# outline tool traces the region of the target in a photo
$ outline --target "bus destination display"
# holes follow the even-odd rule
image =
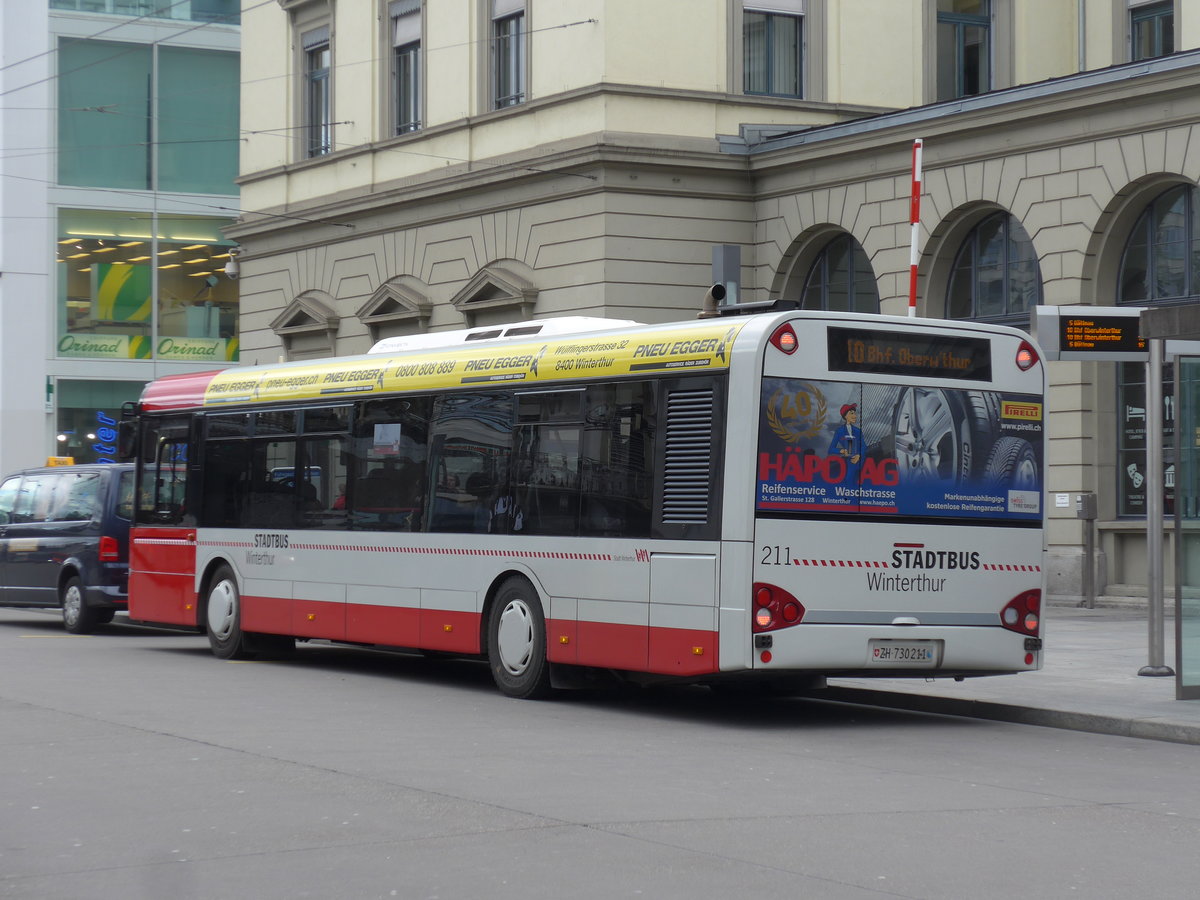
[[[872,329],[829,327],[828,332],[828,368],[833,371],[987,381],[991,380],[990,342],[986,339],[912,332],[897,332]]]

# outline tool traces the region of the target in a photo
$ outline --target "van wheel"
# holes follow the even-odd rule
[[[74,634],[91,634],[99,622],[95,611],[86,605],[83,586],[79,576],[71,576],[64,583],[60,592],[60,599],[64,626],[67,632]]]
[[[214,573],[209,586],[206,603],[205,618],[210,646],[214,655],[221,659],[249,659],[255,656],[240,625],[240,598],[234,574],[228,566],[221,566]]]
[[[494,681],[503,694],[520,699],[539,699],[550,693],[550,671],[546,647],[546,627],[541,605],[533,586],[525,578],[513,577],[503,583],[497,594],[489,616],[488,629],[488,658]]]

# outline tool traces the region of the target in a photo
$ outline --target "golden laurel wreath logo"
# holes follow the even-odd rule
[[[823,429],[827,412],[827,402],[819,389],[807,382],[800,382],[800,389],[794,393],[785,392],[781,387],[771,396],[766,413],[767,422],[772,431],[785,442],[794,443],[813,437]]]

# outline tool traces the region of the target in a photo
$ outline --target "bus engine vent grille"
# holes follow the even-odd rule
[[[662,513],[662,522],[666,524],[684,524],[703,523],[708,520],[714,419],[714,393],[712,389],[668,392],[666,404],[665,453]]]

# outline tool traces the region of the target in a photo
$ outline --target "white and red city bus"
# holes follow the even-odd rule
[[[503,693],[529,698],[601,671],[636,680],[681,679],[718,685],[748,681],[820,684],[825,676],[964,677],[1040,668],[1040,611],[1043,589],[1044,366],[1030,338],[1016,329],[963,322],[778,309],[749,313],[736,306],[711,319],[538,334],[541,323],[449,333],[441,344],[381,345],[371,354],[166,377],[146,386],[135,420],[140,502],[131,551],[130,618],[205,630],[218,658],[286,652],[300,639],[481,655]]]

